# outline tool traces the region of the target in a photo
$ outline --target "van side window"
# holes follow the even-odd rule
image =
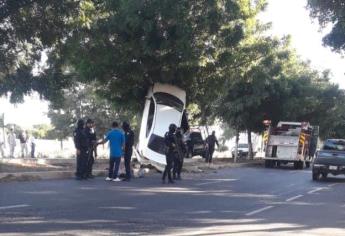
[[[147,124],[146,136],[147,138],[151,130],[153,122],[155,109],[155,106],[153,98],[151,98],[150,101],[149,111],[148,115]]]

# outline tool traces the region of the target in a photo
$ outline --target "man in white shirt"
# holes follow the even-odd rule
[[[20,133],[18,138],[19,138],[21,149],[22,156],[23,158],[28,156],[28,148],[27,146],[28,136],[27,132],[24,132],[24,131]]]
[[[10,151],[10,157],[13,158],[14,158],[14,154],[16,143],[16,136],[14,132],[14,130],[15,129],[11,128],[9,133],[7,139],[9,145]]]

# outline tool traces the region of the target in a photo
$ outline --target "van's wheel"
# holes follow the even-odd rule
[[[305,166],[306,168],[310,168],[310,162],[308,161],[309,162],[305,162]]]
[[[328,173],[321,173],[322,177],[322,178],[326,179],[328,175]]]
[[[318,172],[314,172],[313,170],[312,175],[312,180],[315,181],[319,180],[320,174]]]

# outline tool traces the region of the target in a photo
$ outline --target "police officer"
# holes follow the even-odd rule
[[[76,178],[77,180],[86,179],[87,177],[87,172],[86,167],[87,169],[88,151],[89,145],[88,138],[85,131],[84,126],[84,122],[81,118],[77,123],[77,127],[74,132],[73,137],[74,135],[74,142],[76,150],[77,159],[76,174]]]
[[[126,174],[125,181],[130,181],[131,177],[131,167],[130,169],[131,163],[131,159],[133,151],[134,137],[134,133],[131,128],[129,123],[127,122],[123,122],[122,127],[123,130],[125,135],[125,142],[124,159]]]
[[[88,140],[88,151],[87,170],[87,177],[90,178],[94,178],[94,176],[92,174],[92,170],[95,158],[97,156],[96,147],[95,145],[97,140],[95,131],[94,130],[94,122],[92,119],[88,119],[86,123],[85,132],[87,136]]]
[[[207,159],[206,158],[206,162],[210,163],[212,162],[213,154],[215,150],[215,147],[216,143],[219,149],[219,144],[217,139],[215,135],[215,131],[213,131],[212,134],[207,137],[206,141],[208,145],[209,153],[209,155]]]
[[[177,145],[177,154],[179,155],[175,155],[174,165],[173,172],[173,179],[181,180],[181,174],[184,158],[187,152],[187,149],[184,142],[183,137],[181,132],[182,132],[181,128],[177,128],[176,131],[175,137]]]
[[[174,183],[173,179],[172,181],[171,171],[175,159],[177,154],[177,146],[175,134],[176,129],[176,125],[174,124],[170,124],[169,126],[169,130],[165,135],[164,139],[166,150],[165,152],[166,156],[166,164],[165,169],[163,173],[162,180],[163,183],[165,183],[165,179],[167,175],[169,183]]]

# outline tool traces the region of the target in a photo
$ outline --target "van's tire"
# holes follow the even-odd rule
[[[318,181],[320,176],[320,173],[316,172],[313,171],[312,174],[312,180],[314,181]]]
[[[323,179],[326,179],[328,175],[328,173],[321,173]]]
[[[309,162],[305,162],[305,166],[306,168],[310,168],[310,162],[308,161]]]
[[[277,161],[276,164],[277,167],[280,167],[281,166],[281,162],[279,161]]]

